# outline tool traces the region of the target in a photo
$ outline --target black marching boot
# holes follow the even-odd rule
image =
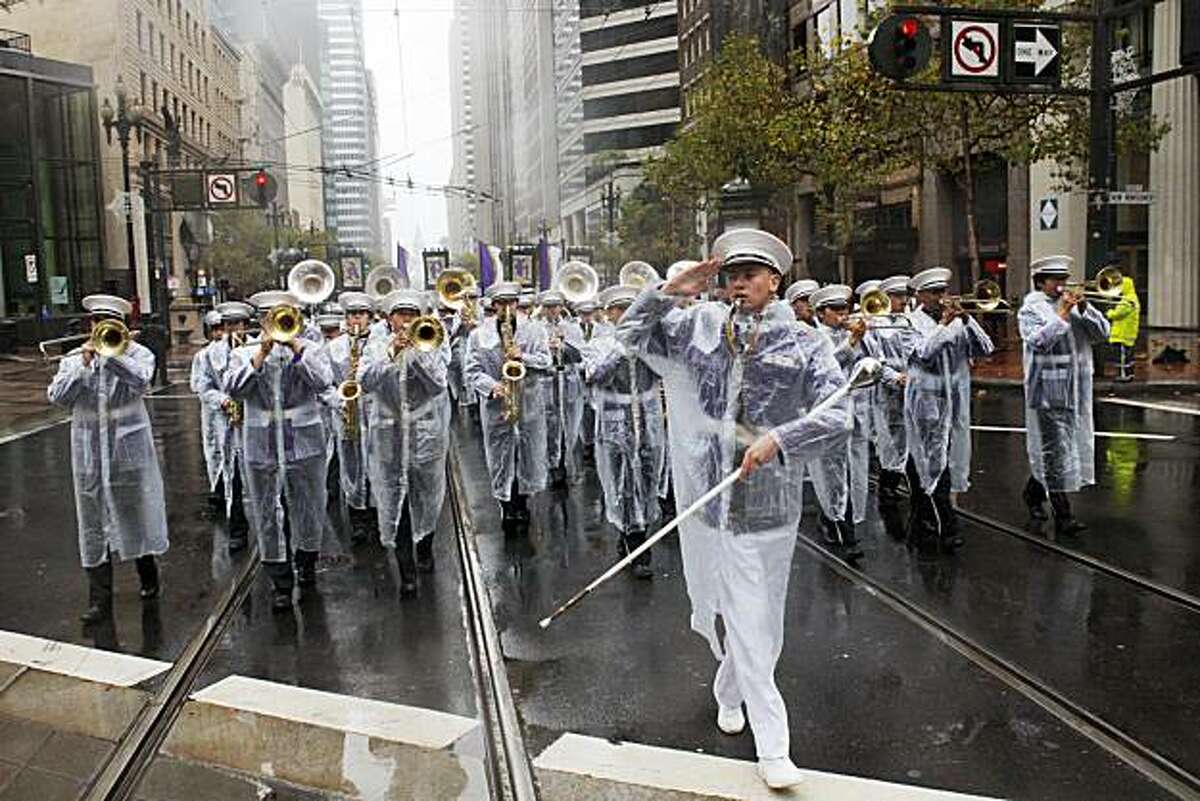
[[[291,609],[293,604],[293,591],[295,579],[291,560],[282,562],[263,562],[262,567],[271,580],[273,589],[272,602],[272,610],[276,612],[283,612]]]
[[[1043,505],[1046,498],[1046,492],[1041,483],[1031,476],[1028,480],[1022,494],[1022,498],[1028,510],[1031,519],[1037,521],[1046,521],[1048,517]]]
[[[87,610],[80,615],[80,620],[87,625],[92,625],[112,618],[113,588],[113,572],[112,563],[110,559],[100,565],[90,568],[85,568],[88,579],[89,589],[89,605]]]
[[[419,573],[433,573],[434,567],[433,538],[432,533],[419,540],[416,544],[416,566]]]
[[[653,578],[653,571],[651,567],[651,551],[647,550],[636,558],[632,566],[632,573],[636,578],[645,580]],[[633,551],[644,543],[646,538],[646,531],[642,529],[634,529],[622,538],[623,542],[628,553]]]
[[[410,537],[398,537],[394,552],[400,576],[399,594],[401,598],[407,598],[415,596],[417,591],[416,577],[417,567],[413,551],[413,544]]]
[[[881,469],[879,473],[878,494],[880,508],[893,508],[899,504],[902,498],[900,488],[904,474],[900,471],[885,470]]]
[[[856,538],[855,526],[852,520],[836,521],[836,526],[840,539],[839,549],[844,560],[852,564],[862,559],[864,554]]]
[[[300,550],[298,549],[295,554],[295,559],[298,585],[302,587],[312,587],[316,585],[316,563],[319,555],[317,551]]]
[[[140,582],[140,598],[144,601],[156,599],[160,592],[159,573],[154,555],[146,555],[136,559],[135,563]]]
[[[1087,525],[1080,521],[1073,515],[1067,495],[1063,492],[1050,492],[1049,496],[1054,515],[1055,532],[1057,536],[1074,537],[1087,529]]]

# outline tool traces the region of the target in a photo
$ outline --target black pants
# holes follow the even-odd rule
[[[244,504],[244,490],[240,464],[235,460],[233,473],[231,494],[232,498],[230,511],[227,523],[228,536],[231,541],[239,541],[244,543],[248,537],[249,529],[249,523],[245,513]]]
[[[914,532],[917,536],[932,535],[944,538],[957,532],[957,524],[950,498],[950,477],[948,468],[942,471],[932,493],[928,493],[924,490],[913,458],[909,456],[906,469],[910,491],[910,501],[913,510]]]

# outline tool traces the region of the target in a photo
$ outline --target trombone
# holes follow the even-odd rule
[[[994,281],[987,279],[981,279],[974,285],[972,293],[968,295],[948,295],[943,298],[943,306],[971,307],[975,313],[990,313],[994,312],[1008,314],[1011,310],[1007,302],[1003,299],[1000,286]]]
[[[860,311],[847,316],[846,321],[861,320],[865,321],[869,329],[874,330],[912,328],[912,322],[902,313],[892,313],[891,308],[891,297],[882,290],[876,289],[864,294],[860,301]]]
[[[58,361],[71,353],[65,353],[52,356],[47,353],[47,346],[77,341],[89,341],[98,356],[115,357],[123,355],[132,339],[139,334],[140,330],[130,330],[122,321],[115,319],[103,319],[96,323],[89,333],[65,336],[41,341],[38,346],[45,361]]]
[[[1099,271],[1093,280],[1066,284],[1065,291],[1070,294],[1097,303],[1119,303],[1121,299],[1121,287],[1124,276],[1118,267],[1106,267]]]

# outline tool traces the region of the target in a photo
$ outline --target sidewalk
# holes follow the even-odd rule
[[[0,355],[0,441],[8,436],[63,419],[65,415],[62,410],[49,404],[45,392],[58,367],[58,361],[47,362],[35,348],[22,348],[15,354]],[[192,357],[200,346],[185,345],[172,348],[168,366],[172,380],[187,380]]]
[[[1152,332],[1145,346],[1138,347],[1133,381],[1125,383],[1113,381],[1118,369],[1115,364],[1105,364],[1105,376],[1097,375],[1094,384],[1094,392],[1108,394],[1133,394],[1148,392],[1200,391],[1200,334],[1184,332]],[[972,370],[973,385],[980,387],[1020,387],[1023,383],[1021,342],[1009,340],[990,357],[977,361]],[[1159,354],[1168,344],[1185,352],[1190,362],[1179,365],[1152,365],[1150,354]]]

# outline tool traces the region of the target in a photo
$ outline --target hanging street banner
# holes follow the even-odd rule
[[[1060,78],[1061,25],[1039,23],[1033,24],[1013,23],[1010,52],[1012,61],[1008,80],[1015,82],[1058,85]]]

